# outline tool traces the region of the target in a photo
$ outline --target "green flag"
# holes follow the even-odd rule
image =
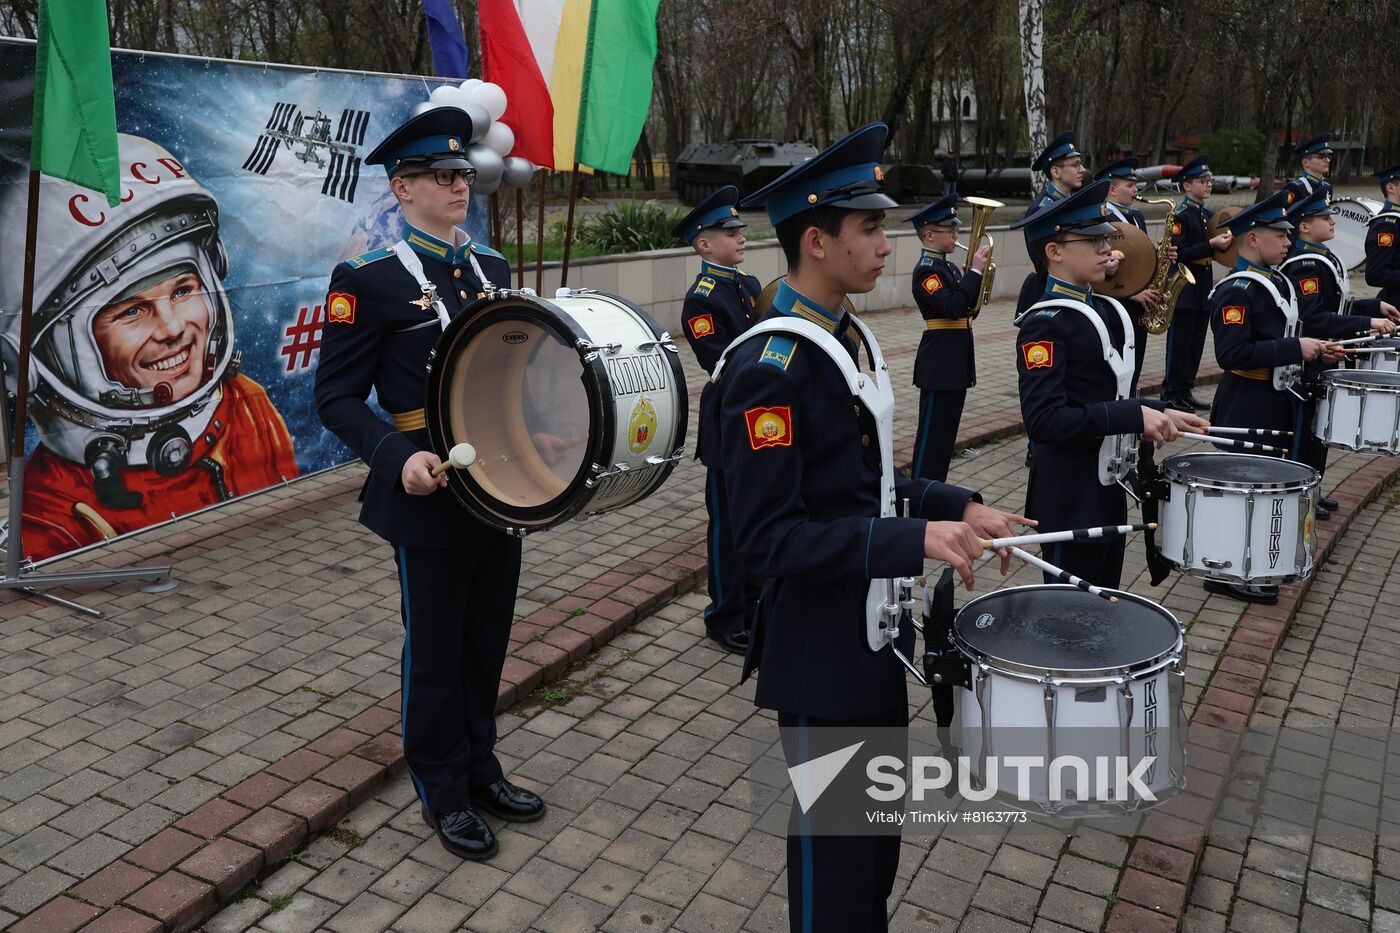
[[[656,19],[660,0],[593,0],[582,89],[575,161],[593,168],[616,174],[626,174],[646,120],[652,94],[652,74],[657,51]]]
[[[119,203],[120,174],[106,0],[40,0],[30,164],[42,173],[105,193],[111,207]]]

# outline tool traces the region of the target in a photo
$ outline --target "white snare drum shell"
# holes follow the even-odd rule
[[[1313,427],[1315,436],[1330,447],[1359,451],[1374,451],[1393,455],[1400,454],[1400,373],[1381,371],[1358,371],[1333,370],[1323,373],[1321,382],[1323,395],[1318,402]]]

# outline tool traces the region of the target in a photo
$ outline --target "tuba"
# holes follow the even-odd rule
[[[1147,288],[1158,291],[1159,298],[1157,303],[1145,308],[1141,321],[1144,328],[1151,334],[1158,335],[1165,333],[1169,328],[1177,299],[1181,291],[1188,285],[1194,284],[1194,276],[1183,264],[1176,264],[1176,271],[1169,275],[1172,264],[1167,257],[1171,244],[1172,228],[1177,209],[1172,199],[1149,199],[1134,195],[1134,199],[1146,203],[1165,203],[1173,206],[1166,217],[1163,234],[1157,245],[1157,263],[1155,273]]]
[[[1005,207],[1003,203],[992,199],[977,197],[965,197],[963,200],[972,205],[974,209],[969,246],[966,247],[969,263],[973,254],[980,245],[980,240],[985,236],[990,247],[994,247],[994,240],[985,232],[992,214],[998,208]],[[982,287],[970,310],[970,319],[976,319],[983,305],[990,300],[996,271],[995,260],[989,254],[988,263],[982,275]]]

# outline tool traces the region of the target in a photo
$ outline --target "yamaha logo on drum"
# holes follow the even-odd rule
[[[528,335],[520,331],[511,331],[506,333],[502,337],[502,341],[507,344],[520,344],[525,343],[528,339]]]
[[[989,613],[982,613],[975,621],[975,627],[982,629],[988,628],[995,622],[995,617]]]

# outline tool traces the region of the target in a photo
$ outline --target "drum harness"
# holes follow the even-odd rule
[[[441,328],[445,331],[450,321],[450,316],[437,292],[436,287],[425,275],[420,258],[404,240],[400,239],[393,247],[395,255],[403,267],[418,282],[423,296],[434,310]],[[489,293],[497,289],[485,275],[479,264],[475,254],[468,251],[469,262],[484,291]],[[403,330],[412,330],[425,325],[419,324]]]
[[[1121,303],[1109,296],[1099,296],[1109,303],[1117,312],[1124,331],[1124,346],[1121,353],[1113,347],[1107,327],[1098,312],[1088,304],[1070,299],[1056,298],[1040,302],[1027,309],[1026,315],[1044,309],[1072,308],[1086,317],[1096,330],[1101,343],[1104,361],[1113,373],[1116,381],[1115,402],[1129,398],[1135,362],[1135,343],[1130,319]],[[1102,486],[1119,485],[1136,500],[1137,496],[1125,481],[1136,470],[1139,454],[1137,441],[1138,435],[1123,434],[1106,436],[1101,443],[1098,461],[1098,479]]]
[[[1350,291],[1349,275],[1341,268],[1341,262],[1334,254],[1329,251],[1325,253],[1301,253],[1287,258],[1280,266],[1280,271],[1298,260],[1313,259],[1322,260],[1332,274],[1341,296],[1337,312],[1340,316],[1349,314],[1353,301]]]
[[[1239,278],[1249,279],[1258,283],[1270,294],[1279,310],[1284,314],[1285,320],[1284,338],[1299,336],[1299,313],[1297,303],[1290,287],[1290,296],[1286,301],[1279,290],[1269,278],[1251,270],[1236,270],[1215,285],[1210,296],[1212,300],[1216,291],[1226,283]],[[1296,389],[1302,378],[1303,368],[1302,363],[1272,367],[1271,385],[1276,391],[1288,391],[1301,401],[1307,401]]]

